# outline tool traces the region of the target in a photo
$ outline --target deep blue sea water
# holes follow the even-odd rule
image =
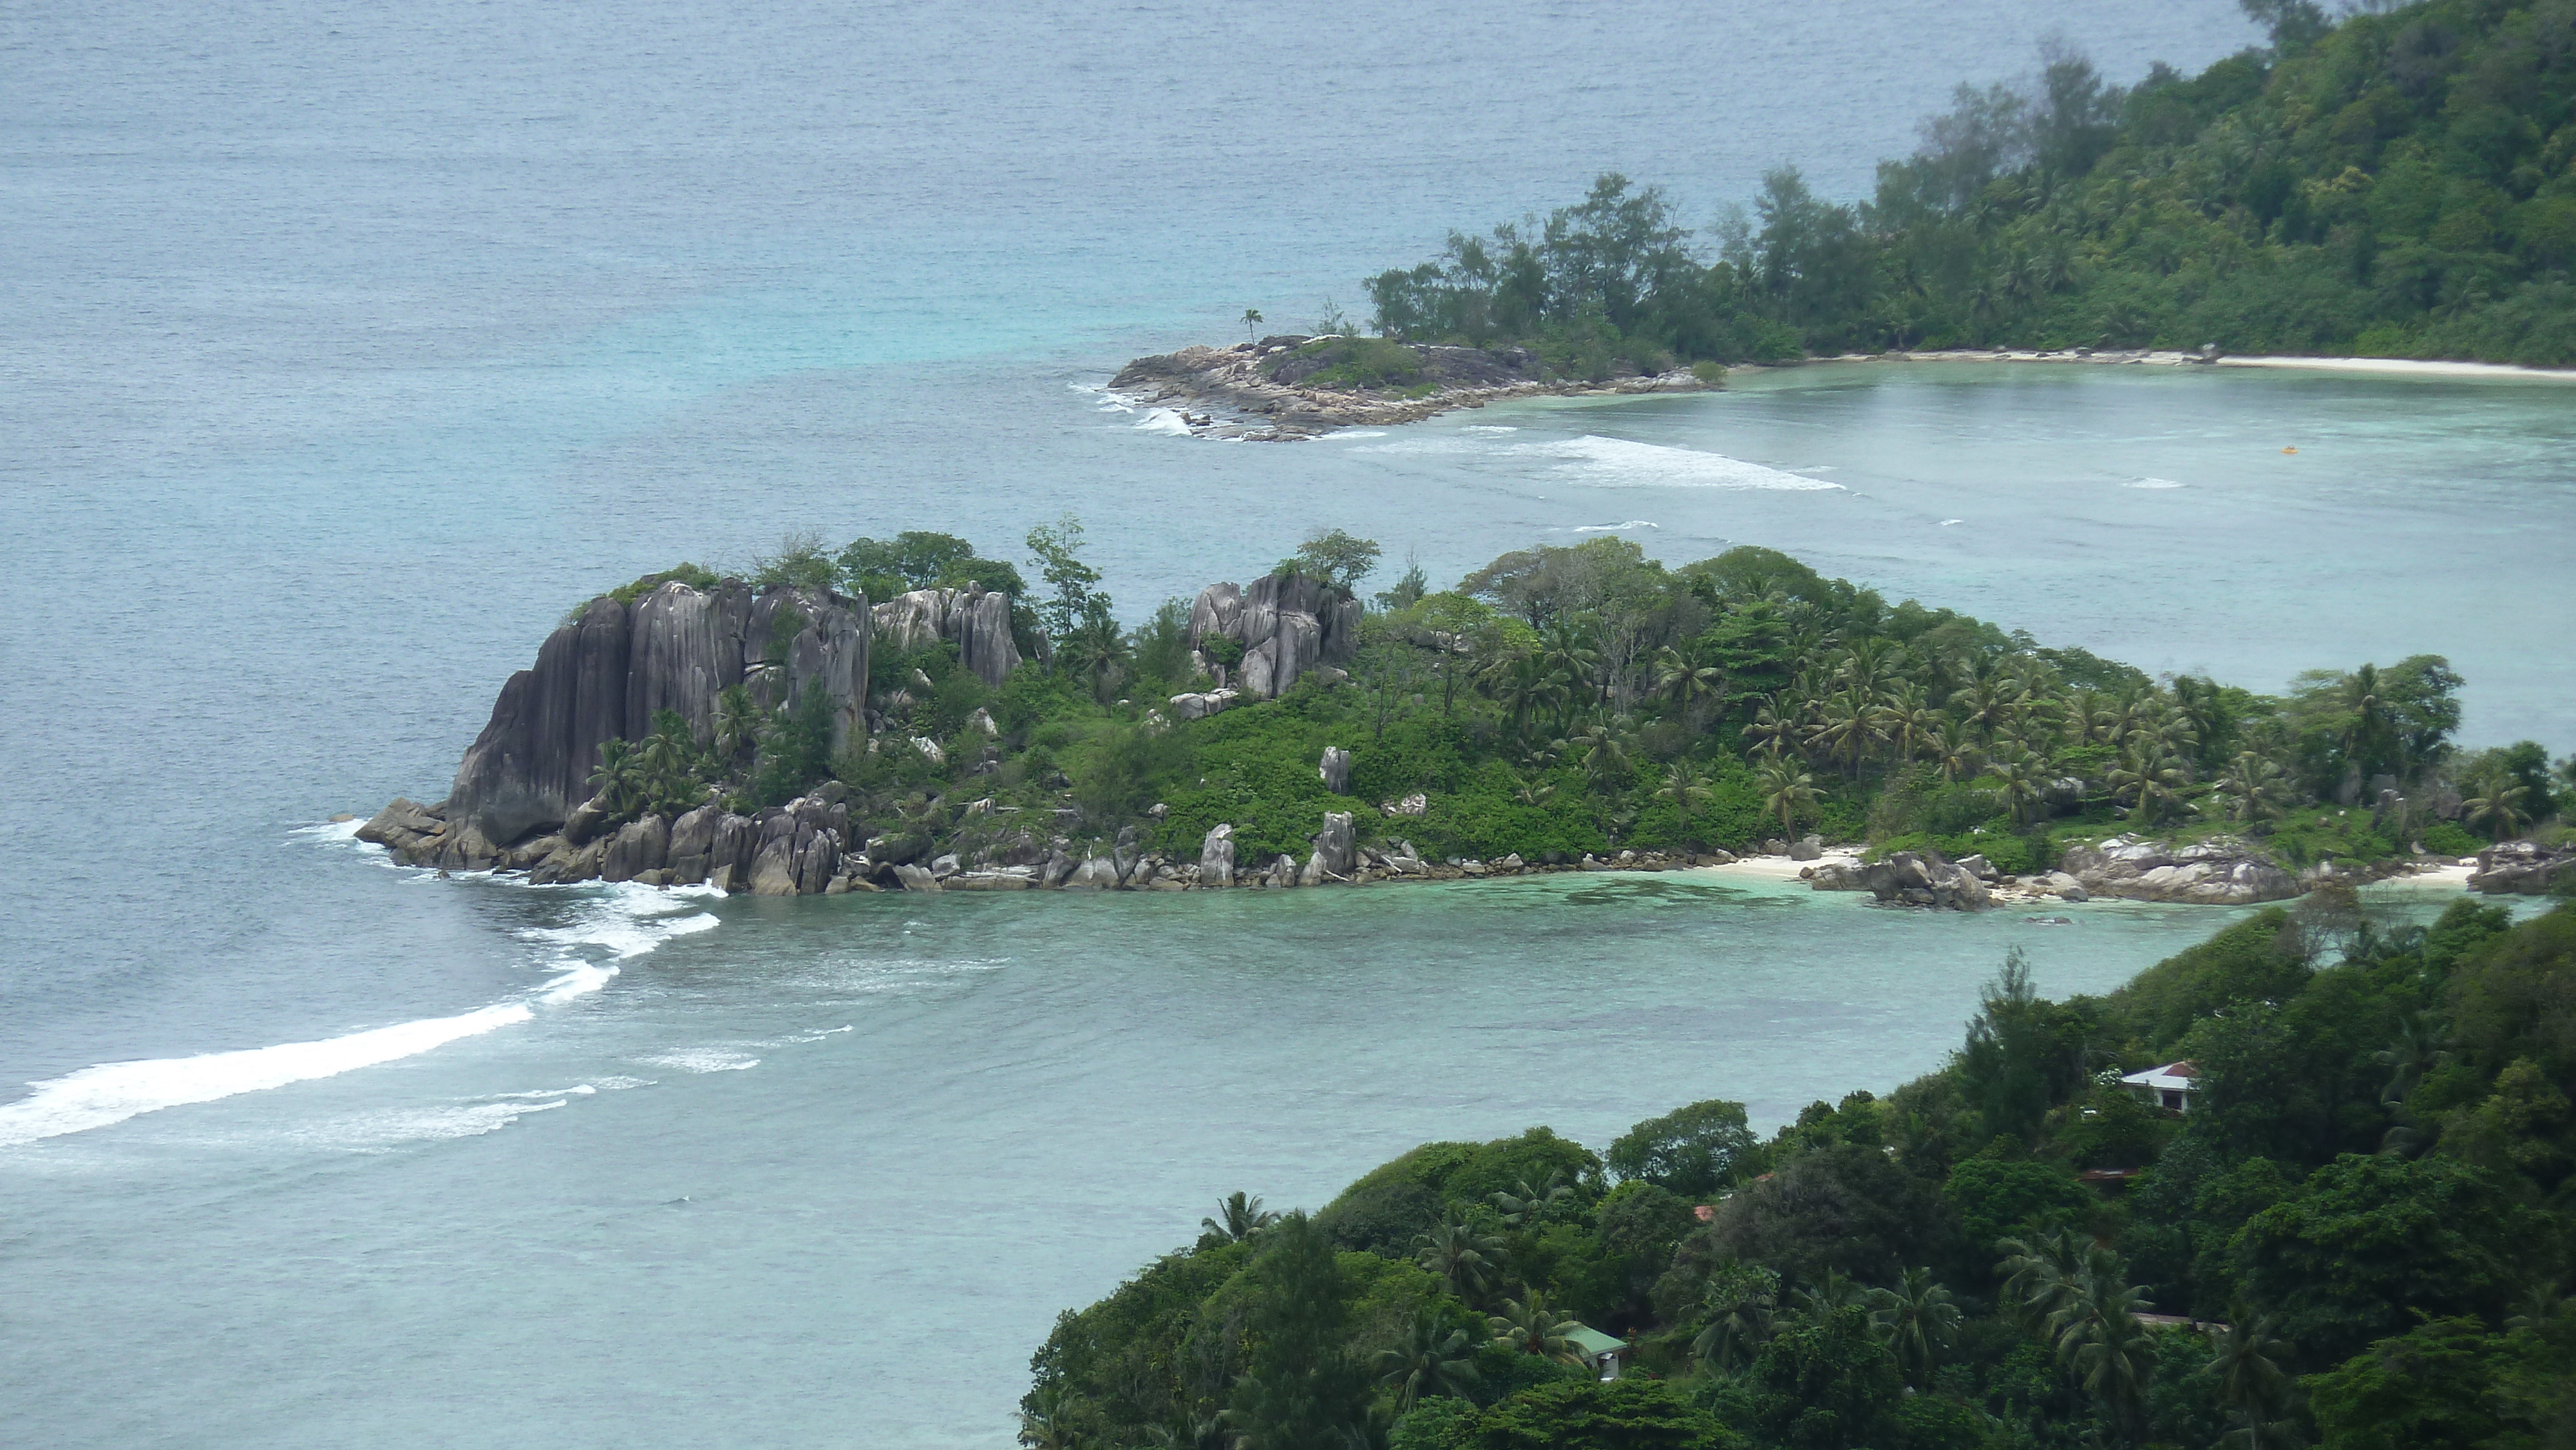
[[[997,1445],[1054,1311],[1096,1297],[1237,1187],[1306,1205],[1411,1142],[1550,1124],[1593,1143],[1683,1100],[1741,1097],[1762,1120],[1935,1065],[2004,948],[2025,945],[2049,991],[2104,989],[2225,917],[2106,905],[2065,926],[1892,916],[1757,883],[1663,877],[1224,898],[746,901],[437,881],[388,868],[319,823],[442,786],[500,683],[571,602],[678,557],[742,561],[786,532],[958,531],[1006,552],[1031,523],[1076,512],[1125,611],[1264,567],[1314,526],[1352,527],[1450,579],[1506,548],[1617,532],[1676,562],[1742,541],[2131,661],[2277,689],[2296,670],[2437,649],[2468,674],[2469,735],[2576,745],[2564,568],[2576,506],[2576,393],[2548,385],[2040,367],[1832,366],[1761,375],[1720,396],[1526,404],[1286,448],[1181,440],[1095,391],[1127,356],[1225,335],[1247,305],[1295,327],[1444,233],[1571,200],[1605,166],[1663,185],[1698,224],[1784,159],[1850,196],[1956,81],[2014,74],[2053,27],[2129,78],[2155,57],[2198,66],[2252,38],[2232,4],[1757,3],[1708,11],[1563,5],[1201,7],[37,5],[0,11],[0,557],[17,589],[0,634],[0,1400],[12,1443],[50,1446]]]

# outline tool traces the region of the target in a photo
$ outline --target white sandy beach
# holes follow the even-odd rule
[[[2192,352],[2156,350],[2101,351],[1953,350],[1851,354],[1814,361],[1883,362],[2051,363],[2097,365],[2205,366],[2336,372],[2397,377],[2504,380],[2576,383],[2576,369],[2553,369],[2475,362],[2390,358],[2218,355],[2208,358]],[[1734,371],[1761,371],[1756,365]]]

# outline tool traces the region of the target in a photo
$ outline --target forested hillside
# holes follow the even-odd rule
[[[2468,359],[2553,365],[2576,360],[2576,5],[2567,0],[2432,0],[2328,23],[2308,0],[2249,0],[2274,40],[2187,77],[2160,64],[2132,89],[2109,85],[2087,57],[2050,51],[2033,83],[1960,89],[1953,109],[1926,122],[1919,151],[1881,164],[1875,196],[1849,204],[1815,196],[1792,166],[1771,173],[1751,209],[1694,238],[1661,191],[1605,175],[1582,203],[1480,236],[1454,234],[1437,260],[1370,280],[1378,328],[1407,342],[1527,343],[1565,375],[1603,377],[1685,362],[1946,347],[2153,348]]]
[[[2458,902],[2429,929],[2371,923],[2348,894],[2254,916],[2098,999],[2039,1000],[2018,960],[2005,964],[1949,1065],[1882,1098],[1856,1091],[1757,1142],[1740,1104],[1714,1098],[1642,1122],[1599,1153],[1540,1128],[1495,1143],[1429,1143],[1365,1175],[1320,1211],[1276,1216],[1239,1193],[1203,1223],[1199,1237],[1089,1308],[1064,1315],[1034,1360],[1022,1440],[1033,1447],[1390,1447],[1394,1450],[2012,1450],[2109,1446],[2455,1450],[2562,1445],[2576,1404],[2576,1320],[2560,1298],[2576,1227],[2576,1124],[2567,1093],[2576,1076],[2576,918],[2564,907],[2516,926],[2501,908]],[[2142,1100],[2119,1076],[2181,1058],[2201,1074],[2186,1112]],[[1572,1361],[1582,1326],[1627,1339],[1631,1365],[1612,1385]]]

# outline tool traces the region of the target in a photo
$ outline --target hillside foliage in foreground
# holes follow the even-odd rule
[[[2038,999],[2018,958],[2006,963],[1949,1065],[1882,1098],[1857,1091],[1756,1142],[1740,1104],[1711,1099],[1641,1123],[1600,1154],[1541,1128],[1490,1143],[1428,1143],[1365,1175],[1320,1211],[1279,1216],[1237,1193],[1198,1236],[1089,1308],[1064,1314],[1034,1359],[1022,1441],[1058,1450],[1154,1446],[1791,1450],[2326,1446],[2326,1450],[2498,1450],[2558,1443],[2576,1405],[2576,1322],[2559,1295],[2576,1245],[2576,916],[2565,906],[2515,926],[2504,909],[2460,901],[2430,927],[2393,928],[2314,899],[2233,925],[2102,998]],[[2163,1112],[2117,1084],[2121,1072],[2190,1057],[2204,1074],[2188,1113]],[[1577,1322],[1631,1341],[1629,1377],[1605,1386],[1566,1359]],[[2142,1311],[2202,1320],[2187,1328],[2141,1321]],[[2132,1172],[2117,1192],[2085,1171]]]

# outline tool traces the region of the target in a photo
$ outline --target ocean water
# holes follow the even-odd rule
[[[2552,385],[2062,367],[1834,365],[1755,375],[1719,396],[1528,403],[1293,446],[1201,444],[1098,392],[1126,357],[1223,335],[1247,305],[1296,327],[1443,233],[1571,199],[1604,166],[1666,184],[1695,223],[1791,158],[1825,191],[1853,195],[1953,82],[2020,71],[2050,26],[2131,77],[2153,56],[2197,66],[2251,38],[2232,4],[1757,4],[1714,15],[1523,3],[1458,8],[815,6],[25,6],[0,16],[0,559],[19,588],[0,645],[0,1393],[13,1443],[48,1445],[997,1445],[1054,1311],[1095,1298],[1236,1188],[1307,1205],[1411,1142],[1552,1125],[1598,1146],[1638,1117],[1717,1094],[1765,1120],[1935,1065],[2006,947],[2025,946],[2049,991],[2102,990],[2226,918],[2174,907],[1929,921],[1761,883],[1683,876],[1179,898],[741,901],[598,887],[543,890],[394,870],[326,818],[439,793],[499,686],[572,602],[678,557],[740,562],[781,537],[950,529],[1005,551],[1032,523],[1076,512],[1125,612],[1263,567],[1315,526],[1352,527],[1450,579],[1506,548],[1618,533],[1675,562],[1743,541],[2115,657],[2277,689],[2296,670],[2437,649],[2468,675],[2468,734],[2569,746],[2573,392]]]

